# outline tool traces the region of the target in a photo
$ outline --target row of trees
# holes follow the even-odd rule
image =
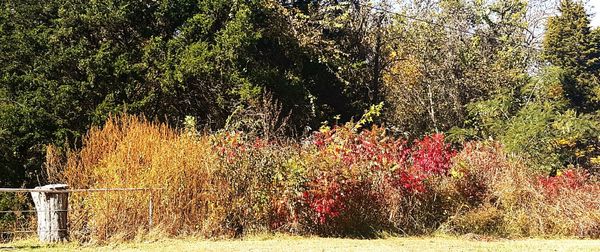
[[[179,127],[187,116],[208,129],[239,129],[264,134],[274,131],[291,136],[302,135],[308,128],[317,128],[325,121],[348,121],[362,114],[370,105],[384,103],[384,114],[380,120],[395,132],[411,138],[434,132],[448,132],[455,141],[493,138],[501,140],[509,150],[531,156],[536,165],[551,172],[569,164],[593,167],[599,150],[598,110],[600,106],[600,30],[591,28],[583,3],[573,0],[562,0],[555,14],[547,0],[476,0],[348,1],[194,0],[88,1],[59,0],[37,1],[10,0],[0,3],[0,179],[1,186],[19,186],[44,180],[43,155],[46,144],[75,147],[90,125],[99,125],[112,113],[138,113]]]

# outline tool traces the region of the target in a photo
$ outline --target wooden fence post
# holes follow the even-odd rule
[[[35,189],[49,190],[53,191],[55,190],[58,192],[30,192],[34,202],[37,214],[37,231],[39,239],[44,242],[57,242],[66,241],[68,236],[67,223],[68,197],[68,192],[64,191],[68,189],[68,185],[64,184],[53,184],[45,186],[37,187]]]

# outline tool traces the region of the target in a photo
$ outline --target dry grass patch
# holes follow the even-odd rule
[[[0,249],[16,249],[26,251],[287,251],[418,251],[492,251],[496,252],[509,251],[600,251],[600,240],[574,240],[570,239],[550,240],[536,239],[481,241],[456,237],[423,237],[391,238],[370,240],[283,236],[257,236],[238,240],[223,240],[213,241],[196,238],[178,239],[169,239],[152,242],[133,242],[113,244],[102,246],[81,246],[73,243],[51,246],[40,244],[36,241],[30,240],[16,241],[12,243],[0,245]]]

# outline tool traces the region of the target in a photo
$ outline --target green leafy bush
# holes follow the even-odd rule
[[[476,120],[472,123],[479,136],[496,138],[505,146],[506,150],[524,157],[531,161],[533,166],[543,171],[554,174],[563,167],[570,165],[579,166],[592,169],[591,158],[596,157],[600,151],[597,147],[600,136],[600,125],[597,119],[597,115],[578,112],[569,105],[564,89],[564,83],[568,77],[562,69],[554,67],[546,67],[537,77],[533,78],[520,90],[521,100],[513,101],[501,95],[497,97],[498,102],[485,101],[472,104],[469,111]],[[472,131],[455,129],[450,136],[454,139],[465,139]],[[515,105],[517,109],[510,107]]]

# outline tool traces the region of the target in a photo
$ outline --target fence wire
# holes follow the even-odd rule
[[[33,213],[39,214],[42,213],[66,213],[77,210],[71,208],[71,204],[68,204],[68,209],[46,210],[25,209],[7,210],[0,210],[0,228],[12,228],[13,230],[0,230],[0,242],[15,235],[24,234],[42,233],[47,232],[66,232],[70,235],[81,234],[86,234],[89,232],[83,232],[74,230],[70,232],[69,228],[63,229],[52,229],[44,230],[32,229],[14,230],[25,227],[36,227],[37,217],[34,220],[33,217],[26,218],[21,215],[27,215],[32,216]],[[18,188],[0,188],[0,193],[16,193],[14,194],[35,192],[52,194],[69,193],[97,193],[116,192],[120,193],[133,192],[150,192],[150,198],[148,207],[149,215],[149,227],[152,227],[153,206],[152,199],[154,192],[164,190],[164,188],[105,188],[83,189],[68,189],[62,190],[42,189],[36,188],[32,189]],[[13,215],[18,219],[6,219],[4,220],[1,218],[8,215]],[[7,222],[13,222],[12,225],[2,227],[2,221]],[[27,199],[29,207],[33,207],[30,202],[31,198],[29,196]],[[27,202],[23,201],[22,204],[27,205]],[[2,237],[5,235],[9,235],[9,237]]]

